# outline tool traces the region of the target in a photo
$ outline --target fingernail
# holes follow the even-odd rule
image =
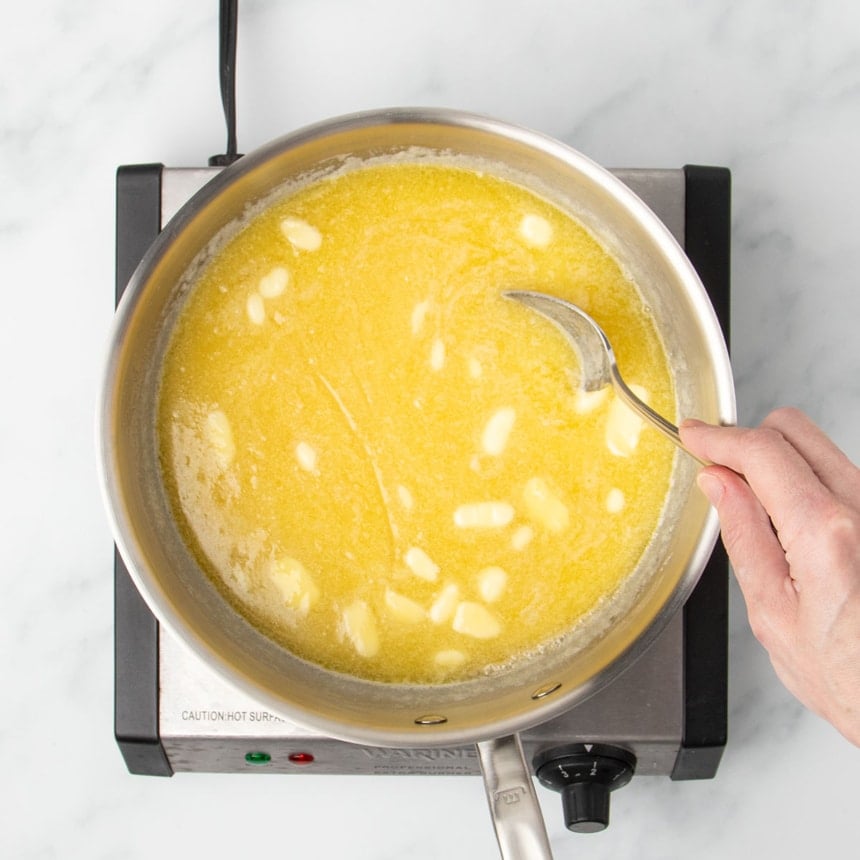
[[[725,485],[720,479],[711,473],[707,472],[702,472],[698,475],[697,482],[699,487],[710,503],[715,507],[717,507],[725,491]]]

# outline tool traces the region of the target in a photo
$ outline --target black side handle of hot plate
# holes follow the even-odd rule
[[[571,744],[546,750],[535,756],[533,766],[539,782],[547,788],[561,793],[566,827],[573,832],[584,833],[598,832],[605,829],[609,823],[610,792],[627,784],[635,773],[636,759],[632,753],[620,747],[604,744]]]

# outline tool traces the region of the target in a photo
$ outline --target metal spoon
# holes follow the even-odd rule
[[[627,404],[644,419],[664,434],[682,450],[704,465],[709,465],[690,452],[682,443],[677,427],[652,409],[632,392],[620,374],[611,344],[600,326],[583,310],[574,304],[546,294],[530,291],[506,291],[503,296],[516,300],[545,317],[557,326],[575,349],[580,357],[581,371],[580,385],[586,392],[599,390],[610,384]]]

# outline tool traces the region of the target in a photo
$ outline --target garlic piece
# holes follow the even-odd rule
[[[520,235],[527,244],[533,247],[545,248],[549,245],[553,237],[553,230],[552,226],[546,219],[539,215],[533,214],[527,214],[522,219],[519,226]]]
[[[497,618],[487,609],[479,603],[468,601],[463,601],[457,607],[452,624],[454,631],[473,638],[484,639],[495,638],[501,631],[501,625]]]
[[[523,493],[523,501],[530,518],[552,532],[557,533],[566,529],[569,524],[569,512],[565,504],[552,490],[546,480],[537,476],[532,478],[526,483]]]
[[[298,250],[311,251],[318,250],[322,242],[322,235],[318,229],[302,219],[294,217],[286,217],[280,222],[280,227],[283,234],[294,248]]]
[[[427,616],[427,614],[422,606],[415,601],[391,589],[386,589],[384,600],[386,607],[389,611],[390,615],[398,621],[409,624],[415,624],[424,620]]]
[[[260,279],[258,286],[258,293],[265,299],[272,299],[281,295],[285,290],[289,281],[289,272],[283,267],[274,267],[271,271]]]
[[[318,455],[315,449],[311,445],[303,441],[297,444],[295,451],[296,456],[299,466],[304,470],[310,473],[316,472],[318,459]]]
[[[256,325],[262,325],[265,320],[265,308],[263,299],[258,292],[253,292],[247,297],[246,304],[246,313],[251,322]]]
[[[307,615],[320,596],[320,591],[310,574],[301,562],[293,558],[283,557],[272,562],[268,574],[280,592],[287,606],[305,616]]]
[[[356,651],[360,656],[368,658],[375,656],[379,652],[380,644],[379,634],[376,620],[370,607],[362,600],[357,600],[344,610],[342,616],[345,633]]]
[[[428,555],[425,551],[418,547],[410,547],[404,555],[404,560],[407,566],[416,576],[429,582],[436,582],[440,568]]]
[[[454,523],[461,528],[500,528],[506,526],[513,520],[515,512],[513,506],[506,502],[498,501],[486,501],[460,505],[454,512]]]
[[[516,419],[516,411],[511,407],[504,407],[497,410],[486,423],[482,436],[482,447],[485,453],[491,456],[498,456],[502,454],[507,446],[510,434]]]
[[[487,602],[494,602],[500,599],[506,587],[508,578],[507,572],[502,568],[498,566],[490,566],[480,570],[477,576],[478,584],[478,591],[483,600]]]
[[[230,423],[224,412],[220,410],[214,410],[207,415],[204,427],[205,438],[209,445],[219,468],[223,470],[230,466],[234,458],[236,450]]]
[[[645,422],[619,397],[615,397],[609,407],[607,418],[605,434],[606,443],[611,453],[617,456],[630,456],[636,449]],[[629,387],[641,400],[647,402],[648,393],[643,387],[634,384]]]
[[[432,605],[429,611],[429,616],[432,622],[438,625],[446,623],[453,615],[459,602],[460,595],[458,586],[454,583],[449,583],[442,590]]]

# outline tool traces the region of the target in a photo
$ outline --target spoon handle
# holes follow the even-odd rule
[[[666,436],[679,448],[703,466],[712,465],[709,461],[704,460],[695,455],[686,448],[682,441],[677,427],[652,409],[635,394],[626,384],[614,364],[610,367],[615,388],[627,404],[643,418]]]

